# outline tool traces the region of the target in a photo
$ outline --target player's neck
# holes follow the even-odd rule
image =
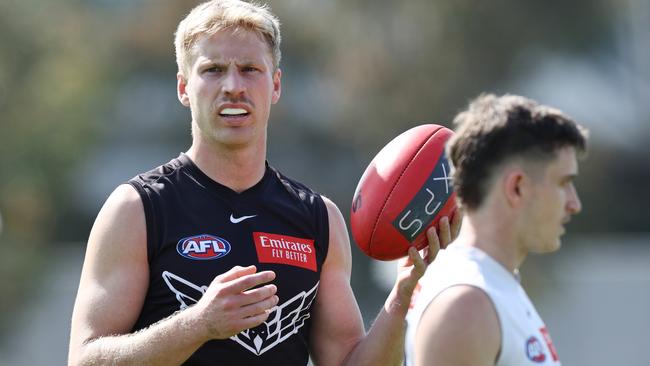
[[[261,180],[264,175],[265,170],[266,152],[266,144],[235,149],[231,149],[213,145],[197,142],[195,141],[186,154],[202,172],[215,181],[237,192],[241,192],[253,186]]]
[[[472,214],[467,214],[463,221],[459,235],[456,241],[458,244],[476,247],[480,249],[489,255],[503,266],[510,272],[514,272],[522,263],[525,258],[525,254],[520,253],[516,244],[516,239],[512,227],[508,227],[508,223],[512,224],[512,221],[506,219],[500,220],[494,220],[494,216],[487,212],[480,212]]]

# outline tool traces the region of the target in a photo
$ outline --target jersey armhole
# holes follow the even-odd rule
[[[148,191],[142,184],[143,183],[131,179],[128,184],[135,188],[139,195],[143,204],[146,224],[147,256],[148,264],[151,264],[153,258],[154,258],[159,239],[157,234],[158,232],[158,226],[156,220],[155,209],[153,200]]]
[[[322,263],[324,263],[327,258],[329,250],[329,241],[330,237],[329,228],[329,216],[328,212],[327,207],[321,195],[317,194],[316,197],[318,211],[317,223],[319,231],[322,233],[319,237],[320,241],[320,245],[322,253]]]

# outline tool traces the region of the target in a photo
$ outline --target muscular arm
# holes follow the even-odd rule
[[[316,365],[398,365],[402,363],[405,327],[405,317],[414,287],[426,268],[426,264],[414,248],[409,253],[410,262],[416,264],[401,272],[395,285],[368,334],[366,336],[361,314],[350,285],[351,267],[351,255],[349,238],[344,220],[336,205],[329,200],[325,199],[329,214],[330,240],[328,255],[323,267],[317,300],[315,306],[311,349],[311,355]],[[432,257],[436,255],[439,244],[435,230],[430,230],[429,237]]]
[[[330,236],[328,254],[322,269],[318,293],[316,299],[310,346],[311,350],[310,355],[316,365],[342,365],[349,351],[354,348],[365,335],[365,331],[362,316],[350,285],[351,269],[351,253],[344,220],[338,208],[329,200],[324,198],[327,206],[329,218],[329,230]]]
[[[217,277],[197,304],[136,333],[129,334],[140,313],[148,285],[149,273],[146,246],[146,226],[143,207],[138,194],[132,187],[124,185],[117,188],[101,210],[91,231],[72,318],[69,360],[69,365],[143,365],[179,365],[206,341],[213,338],[226,338],[242,330],[259,324],[268,317],[268,309],[276,304],[275,285],[266,285],[254,290],[249,289],[275,278],[272,272],[256,272],[255,267],[236,267]]]
[[[415,365],[420,366],[444,365],[455,366],[490,366],[495,364],[501,344],[501,332],[496,312],[491,301],[483,291],[475,287],[464,285],[449,287],[438,295],[429,305],[423,314],[417,329],[415,340]]]

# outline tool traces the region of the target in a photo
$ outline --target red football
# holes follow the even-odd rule
[[[354,240],[363,252],[373,258],[381,260],[391,260],[406,256],[410,245],[422,250],[427,244],[426,229],[436,224],[442,216],[451,217],[456,207],[450,172],[450,166],[445,155],[444,146],[454,132],[445,127],[433,124],[426,124],[409,129],[390,141],[374,158],[366,169],[357,186],[352,203],[351,216],[351,229]]]

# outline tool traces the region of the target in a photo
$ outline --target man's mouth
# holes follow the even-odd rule
[[[225,117],[240,117],[245,116],[249,114],[245,109],[241,108],[224,108],[224,109],[220,111],[219,115]]]

